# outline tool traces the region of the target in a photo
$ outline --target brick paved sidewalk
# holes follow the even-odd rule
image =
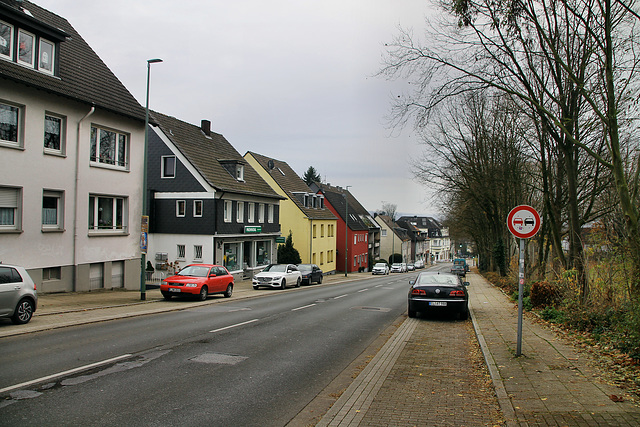
[[[614,402],[610,396],[624,396],[624,391],[616,387],[600,382],[595,365],[588,354],[579,352],[549,329],[524,317],[523,326],[522,357],[515,357],[517,341],[517,307],[498,289],[489,284],[483,277],[477,274],[470,274],[470,305],[476,327],[503,411],[509,425],[522,426],[640,426],[640,408],[626,398],[624,402]]]

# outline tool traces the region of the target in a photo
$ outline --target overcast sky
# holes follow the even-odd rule
[[[421,32],[429,6],[428,0],[181,0],[111,0],[107,2],[68,0],[33,0],[39,5],[67,19],[143,106],[145,102],[146,59],[161,58],[165,62],[151,65],[150,108],[199,126],[201,119],[210,119],[214,131],[223,134],[242,155],[251,151],[285,161],[301,176],[309,166],[315,167],[324,181],[335,186],[351,186],[350,192],[370,211],[379,210],[383,202],[395,203],[400,214],[437,215],[428,190],[414,181],[409,170],[409,160],[419,155],[422,149],[411,129],[391,131],[386,124],[392,98],[402,91],[404,82],[390,82],[374,76],[381,66],[384,44],[391,41],[400,26]]]

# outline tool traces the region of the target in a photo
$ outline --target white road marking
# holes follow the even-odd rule
[[[365,289],[359,290],[358,293],[367,291],[370,289],[366,288]]]
[[[333,300],[338,299],[348,296],[348,294],[345,294],[332,298],[335,299]]]
[[[296,311],[315,306],[317,304],[310,304],[308,305],[292,309],[291,311]]]
[[[217,329],[209,331],[211,333],[219,332],[224,330],[228,329],[245,325],[251,323],[256,322],[260,319],[254,319],[252,320],[251,320],[232,325]]]
[[[38,383],[45,382],[57,378],[72,374],[99,366],[111,363],[120,360],[128,358],[132,356],[132,354],[126,354],[90,364],[75,368],[65,371],[47,376],[36,379],[11,386],[0,389],[0,394],[5,392],[32,385]]]

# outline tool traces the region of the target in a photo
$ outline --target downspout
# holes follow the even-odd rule
[[[309,218],[310,224],[310,245],[309,262],[310,264],[314,261],[312,259],[313,241],[313,220],[310,216]]]
[[[78,231],[77,227],[78,219],[78,194],[79,172],[80,150],[81,123],[95,112],[95,106],[93,103],[88,113],[79,120],[77,124],[77,129],[76,148],[75,153],[76,157],[74,174],[75,176],[73,204],[74,209],[73,224],[73,228],[74,232],[72,246],[73,267],[74,271],[73,278],[73,291],[77,291],[78,272],[77,259],[77,247]]]

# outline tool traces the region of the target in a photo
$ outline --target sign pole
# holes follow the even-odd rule
[[[524,270],[525,262],[525,239],[520,239],[519,262],[519,283],[518,287],[519,291],[518,300],[518,312],[517,335],[517,344],[516,357],[521,356],[522,352],[522,335],[523,313],[523,296],[524,280],[525,268]]]
[[[516,357],[522,356],[523,297],[525,276],[525,240],[534,236],[540,230],[541,219],[537,211],[530,206],[525,205],[521,205],[512,209],[508,215],[507,220],[507,226],[509,230],[520,242],[519,249],[518,302],[517,339]]]

